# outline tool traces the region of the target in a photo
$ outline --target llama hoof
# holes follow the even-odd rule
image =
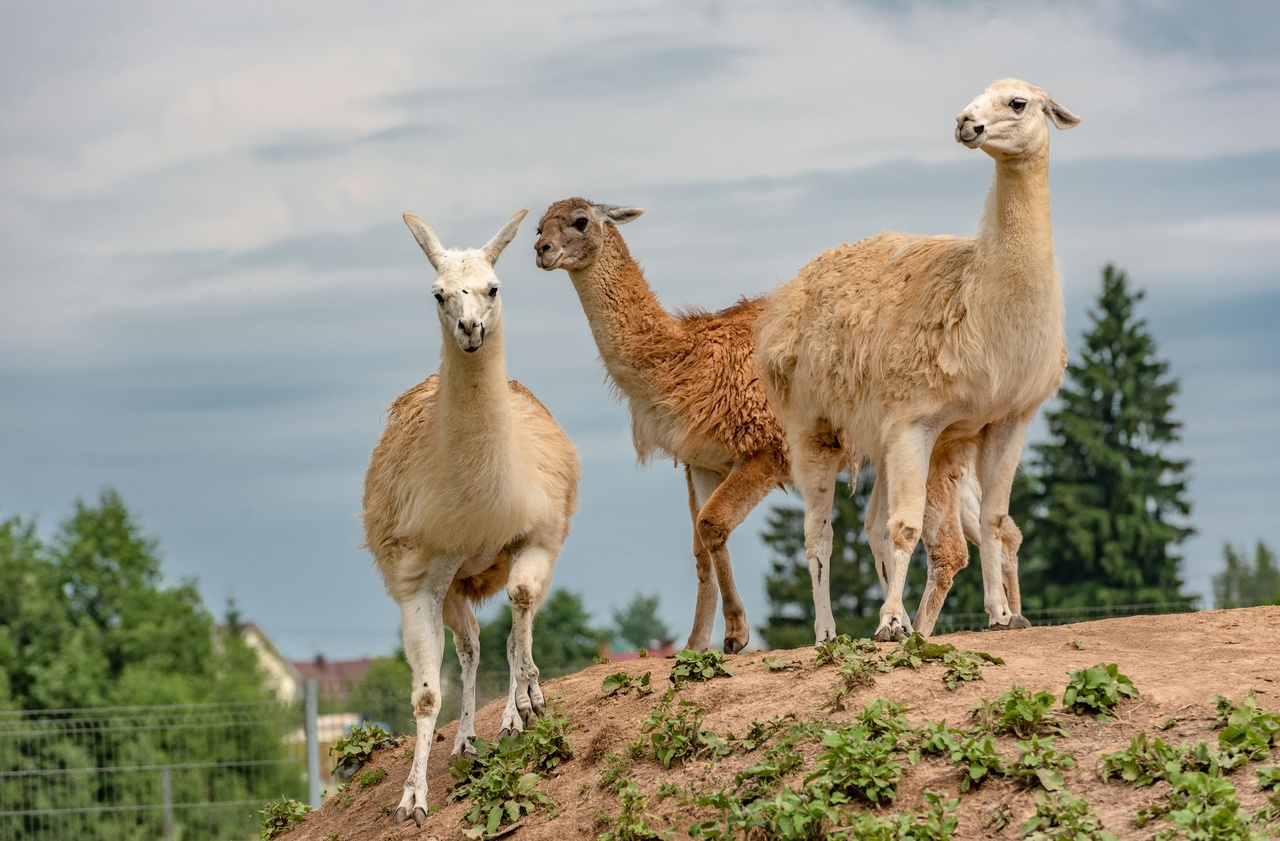
[[[1007,624],[993,624],[989,625],[989,630],[995,630],[999,631],[1008,630],[1016,630],[1030,628],[1032,624],[1020,614],[1013,614]]]
[[[396,811],[394,817],[394,823],[398,825],[411,818],[417,827],[421,828],[423,822],[426,818],[426,812],[421,806],[415,806],[410,813],[405,807],[401,806]]]
[[[880,642],[896,642],[901,640],[907,636],[908,632],[899,619],[895,617],[891,619],[876,631],[874,639]]]
[[[723,650],[725,654],[736,654],[743,650],[746,644],[735,639],[726,637],[724,641]]]
[[[470,740],[465,740],[455,747],[450,756],[451,761],[469,757],[473,757],[477,755],[477,751]]]

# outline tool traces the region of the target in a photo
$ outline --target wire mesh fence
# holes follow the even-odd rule
[[[1176,602],[1089,606],[1062,608],[1030,609],[1023,611],[1023,616],[1034,626],[1052,626],[1104,619],[1140,615],[1157,615],[1195,612],[1199,609],[1197,598]],[[966,630],[986,630],[989,621],[986,612],[945,614],[940,616],[935,627],[934,634],[940,634]]]
[[[303,798],[306,788],[303,742],[295,737],[303,725],[301,709],[259,702],[159,707],[129,707],[31,712],[0,712],[0,838],[39,841],[119,841],[257,839],[260,809],[265,801],[285,797]]]

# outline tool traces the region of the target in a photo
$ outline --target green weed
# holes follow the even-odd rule
[[[1021,686],[1015,685],[994,699],[984,699],[977,705],[971,708],[971,716],[978,726],[995,734],[1008,733],[1024,738],[1039,734],[1055,733],[1065,735],[1064,727],[1050,714],[1056,698],[1048,692],[1032,692]]]
[[[367,761],[375,750],[388,745],[399,745],[404,741],[403,737],[394,737],[377,724],[363,722],[352,727],[349,733],[329,748],[329,755],[336,756],[333,772],[334,776],[348,777],[365,762]]]
[[[380,768],[366,770],[358,773],[354,778],[354,782],[358,788],[364,789],[370,786],[375,785],[385,779],[387,775],[386,768]]]
[[[270,841],[293,824],[302,821],[311,810],[310,805],[291,799],[280,800],[267,802],[259,813],[263,816],[260,823],[260,841]]]
[[[669,678],[674,687],[678,689],[692,681],[707,681],[717,677],[730,677],[732,673],[723,654],[715,651],[695,652],[687,649],[678,653]]]
[[[1020,827],[1020,833],[1029,841],[1116,841],[1116,836],[1102,829],[1101,821],[1085,801],[1065,792],[1052,796],[1041,791],[1036,798],[1036,813]]]
[[[963,771],[961,782],[961,791],[966,792],[979,786],[992,776],[1003,776],[1006,772],[1003,758],[1000,755],[994,737],[989,734],[983,734],[979,736],[966,736],[956,741],[951,751],[951,761]]]
[[[700,727],[707,710],[691,702],[681,700],[674,711],[665,695],[664,701],[642,724],[643,732],[648,733],[654,756],[667,768],[671,768],[673,762],[677,760],[684,762],[701,757],[713,758],[728,755],[731,751],[729,743],[713,732]]]
[[[638,678],[631,677],[624,671],[619,671],[605,678],[600,689],[608,696],[624,694],[633,689],[642,695],[651,693],[654,689],[650,686],[651,672],[646,672]]]
[[[1016,742],[1014,746],[1019,752],[1018,760],[1007,765],[1007,775],[1020,780],[1027,786],[1040,785],[1044,790],[1054,792],[1063,790],[1065,784],[1060,770],[1074,767],[1075,758],[1067,754],[1059,754],[1053,744],[1053,737],[1040,737],[1032,736],[1025,740]]]
[[[1118,665],[1114,664],[1099,664],[1093,667],[1070,672],[1068,683],[1063,696],[1063,704],[1069,710],[1078,714],[1092,714],[1096,716],[1108,716],[1122,697],[1136,698],[1140,694],[1128,677],[1118,672]]]
[[[646,814],[644,810],[646,799],[640,792],[638,785],[633,781],[627,780],[619,790],[621,809],[617,817],[613,819],[613,827],[611,831],[601,834],[597,841],[663,841],[676,831],[671,827],[659,833],[649,825],[649,820],[661,820],[655,816]]]

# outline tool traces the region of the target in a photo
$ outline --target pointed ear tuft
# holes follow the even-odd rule
[[[433,230],[425,220],[413,213],[404,213],[403,217],[418,243],[432,264],[438,271],[440,267],[440,263],[446,252]]]
[[[528,212],[528,209],[522,209],[513,216],[504,226],[486,245],[483,250],[491,265],[496,264],[498,257],[516,235],[519,225]]]

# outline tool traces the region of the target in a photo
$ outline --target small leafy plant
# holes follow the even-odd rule
[[[270,841],[293,824],[302,821],[311,810],[310,805],[291,799],[283,799],[267,802],[260,813],[263,817],[260,823],[260,841]]]
[[[537,772],[525,770],[523,753],[517,737],[509,737],[496,744],[476,739],[477,755],[457,760],[451,771],[457,783],[447,796],[450,801],[468,799],[473,805],[463,819],[472,826],[463,833],[472,839],[494,834],[505,823],[512,823],[538,808],[555,805],[549,796],[535,790],[542,777]]]
[[[651,693],[654,689],[650,686],[651,672],[646,672],[639,677],[633,678],[624,671],[619,671],[605,678],[600,689],[608,696],[612,696],[620,694],[625,694],[632,689],[636,690],[638,694],[643,695]]]
[[[999,752],[994,737],[989,734],[983,734],[979,736],[966,736],[956,741],[951,751],[951,761],[964,772],[961,781],[961,791],[966,792],[979,786],[989,778],[1006,774],[1004,761]]]
[[[375,750],[388,745],[397,745],[403,742],[403,737],[394,737],[377,724],[363,722],[352,727],[347,735],[341,738],[329,748],[329,754],[336,757],[333,771],[334,775],[342,779],[350,777],[363,763],[367,761]]]
[[[634,781],[626,780],[618,791],[621,804],[620,814],[613,820],[613,829],[598,836],[598,841],[663,841],[671,836],[675,830],[671,827],[659,833],[649,825],[649,819],[660,820],[654,816],[646,814],[644,810],[647,799],[640,793],[638,785]]]
[[[686,649],[678,653],[669,678],[675,688],[679,689],[691,681],[707,681],[717,677],[728,677],[733,675],[723,654],[715,651],[696,652]]]
[[[388,773],[385,768],[378,768],[362,771],[355,775],[354,780],[357,787],[361,789],[367,788],[380,782],[386,778]]]
[[[673,762],[677,760],[684,762],[699,757],[713,758],[728,755],[731,751],[729,743],[713,732],[700,726],[707,710],[689,701],[680,701],[674,710],[664,697],[664,701],[642,724],[643,731],[649,735],[654,756],[667,768],[671,768]]]
[[[1251,692],[1237,707],[1221,695],[1217,696],[1218,721],[1224,726],[1219,735],[1219,745],[1233,760],[1233,766],[1265,759],[1273,746],[1280,742],[1280,715],[1266,711],[1258,707],[1255,695]]]
[[[817,757],[817,770],[804,779],[806,785],[818,784],[851,798],[857,797],[874,804],[891,802],[895,799],[903,765],[896,759],[899,748],[899,739],[892,733],[875,734],[865,725],[859,725],[823,732],[822,745],[828,749]]]
[[[1064,792],[1054,796],[1042,792],[1037,794],[1035,814],[1023,824],[1020,830],[1021,834],[1030,841],[1101,841],[1116,841],[1116,836],[1102,829],[1101,821],[1085,801]]]
[[[1069,710],[1078,714],[1092,714],[1096,716],[1108,716],[1122,698],[1136,698],[1140,694],[1130,679],[1118,671],[1118,665],[1113,664],[1102,664],[1071,672],[1063,697],[1063,704]]]
[[[1009,776],[1019,779],[1025,784],[1031,786],[1038,784],[1044,790],[1054,792],[1063,790],[1065,784],[1060,770],[1073,767],[1076,761],[1071,755],[1058,753],[1053,743],[1053,737],[1031,737],[1023,741],[1016,742],[1014,746],[1019,752],[1019,758],[1007,766]]]
[[[995,734],[1010,733],[1022,738],[1048,733],[1065,734],[1063,727],[1050,713],[1056,699],[1048,692],[1033,692],[1016,684],[994,699],[984,699],[977,705],[971,708],[971,716],[977,725]]]

